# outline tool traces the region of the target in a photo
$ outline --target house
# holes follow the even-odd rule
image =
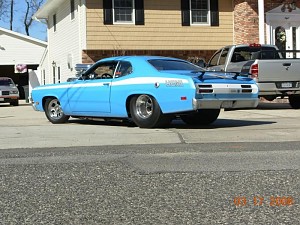
[[[9,30],[0,27],[0,77],[11,77],[18,86],[20,93],[20,98],[23,99],[25,98],[25,92],[28,88],[28,79],[29,75],[28,71],[37,69],[39,65],[41,59],[47,47],[47,43],[31,37]]]
[[[278,34],[283,30],[285,40],[283,42],[285,48],[294,49],[299,48],[300,16],[299,1],[265,0],[171,0],[164,1],[155,0],[48,0],[34,16],[39,20],[46,20],[48,25],[48,51],[44,61],[41,65],[44,83],[55,83],[67,80],[67,78],[75,75],[75,64],[82,63],[92,63],[104,57],[119,55],[155,55],[172,56],[185,59],[189,57],[202,57],[207,60],[216,50],[222,46],[237,43],[264,43],[277,44]]]

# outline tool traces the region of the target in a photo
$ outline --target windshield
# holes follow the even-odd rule
[[[160,59],[153,59],[147,61],[159,71],[174,70],[181,70],[196,71],[200,71],[204,70],[204,69],[188,62],[178,60]]]
[[[13,85],[13,81],[10,79],[0,79],[0,86],[9,86]]]

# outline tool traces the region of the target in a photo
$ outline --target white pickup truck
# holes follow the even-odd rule
[[[288,96],[291,107],[295,109],[300,109],[300,59],[292,58],[285,58],[285,54],[290,57],[300,53],[283,53],[279,52],[277,46],[271,45],[249,44],[251,45],[234,45],[226,46],[218,50],[210,59],[206,66],[208,70],[228,72],[237,72],[254,79],[257,83],[259,87],[259,97],[263,97],[268,100],[271,101],[278,97],[283,97]]]

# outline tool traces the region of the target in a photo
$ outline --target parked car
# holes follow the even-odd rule
[[[220,108],[255,108],[258,103],[258,88],[255,82],[250,78],[240,77],[236,74],[227,74],[215,72],[209,73],[190,62],[174,58],[150,56],[122,56],[103,59],[97,62],[81,75],[79,79],[74,81],[37,87],[33,89],[31,100],[35,110],[44,111],[49,121],[53,123],[62,123],[67,121],[70,116],[77,117],[124,118],[131,119],[138,127],[145,128],[161,127],[169,123],[174,118],[180,116],[184,122],[194,125],[199,124],[209,124],[215,121],[219,116]]]
[[[77,77],[69,77],[71,78],[67,78],[67,82],[69,82],[74,81],[78,79]]]
[[[271,45],[249,44],[251,45],[236,45],[226,46],[218,50],[209,61],[207,67],[208,70],[227,72],[239,72],[254,79],[258,83],[259,89],[259,97],[263,97],[268,100],[271,101],[278,97],[283,97],[288,96],[291,107],[299,110],[300,106],[300,59],[284,58],[285,52],[279,52],[278,47]],[[293,53],[286,53],[289,54],[293,55]],[[298,54],[294,52],[294,54]]]
[[[19,92],[17,87],[11,78],[5,77],[0,77],[0,103],[10,103],[10,105],[17,106],[19,105]]]

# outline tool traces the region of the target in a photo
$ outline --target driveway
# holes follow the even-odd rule
[[[193,127],[185,125],[181,120],[173,121],[170,127],[163,129],[143,129],[127,124],[116,121],[111,122],[71,119],[69,123],[63,124],[50,124],[43,113],[34,111],[30,105],[22,101],[18,107],[14,107],[4,104],[0,105],[1,146],[0,149],[17,148],[67,147],[74,146],[93,146],[116,145],[149,144],[194,143],[244,142],[269,142],[298,141],[300,134],[299,110],[295,110],[290,108],[288,103],[266,103],[262,102],[257,109],[224,111],[222,110],[218,120],[210,126],[200,127]]]

